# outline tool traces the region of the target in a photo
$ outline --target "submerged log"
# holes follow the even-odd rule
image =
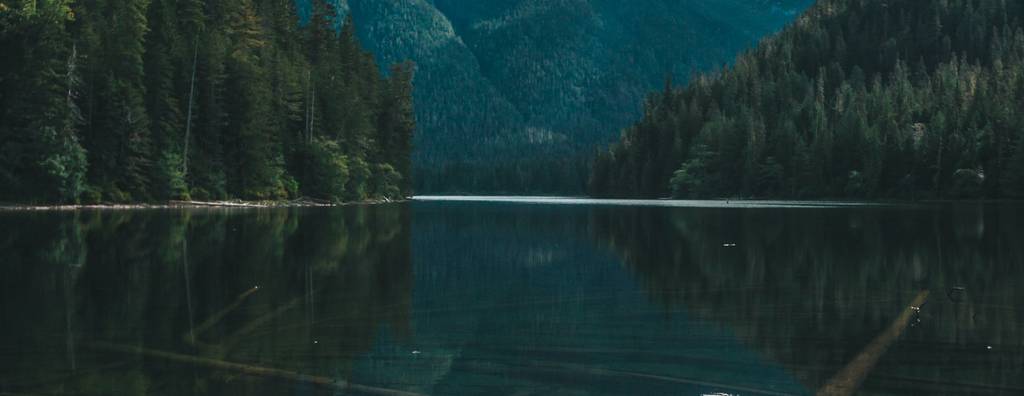
[[[927,300],[929,293],[928,289],[918,293],[911,303],[907,306],[890,326],[865,347],[863,351],[859,354],[818,391],[817,396],[845,396],[855,394],[863,382],[885,352],[900,336],[913,318],[915,313],[919,312],[921,307]]]
[[[263,315],[252,320],[233,333],[225,337],[223,342],[220,345],[227,350],[233,348],[236,344],[242,340],[244,335],[248,334],[287,311],[299,305],[301,301],[299,298],[295,298],[287,303]]]
[[[197,343],[193,337],[203,334],[204,332],[218,323],[231,312],[238,308],[247,298],[259,290],[259,286],[255,286],[237,297],[236,300],[223,309],[215,313],[208,318],[193,329],[183,335],[183,339],[188,343],[193,344]]]
[[[319,376],[308,375],[290,371],[219,360],[133,346],[101,342],[97,342],[88,345],[99,350],[141,356],[158,359],[210,369],[228,371],[250,376],[282,380],[299,383],[309,384],[330,389],[373,395],[396,396],[410,396],[421,395],[417,393],[379,387],[356,384],[343,380]]]

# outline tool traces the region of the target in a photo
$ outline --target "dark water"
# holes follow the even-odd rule
[[[0,395],[312,395],[348,393],[288,377],[302,375],[361,385],[363,391],[397,390],[430,394],[813,394],[891,324],[921,289],[932,292],[927,303],[866,378],[861,394],[1024,394],[1024,206],[980,204],[885,207],[655,207],[475,202],[416,202],[410,204],[329,209],[233,210],[172,210],[58,213],[0,213]],[[284,375],[252,371],[271,367]]]

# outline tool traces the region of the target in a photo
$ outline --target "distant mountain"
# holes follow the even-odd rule
[[[576,159],[589,157],[596,145],[611,142],[622,128],[638,118],[645,94],[663,83],[667,75],[684,82],[693,73],[721,65],[766,34],[775,31],[807,7],[812,0],[487,0],[339,0],[338,9],[352,14],[364,45],[379,57],[382,65],[409,59],[417,63],[416,106],[419,128],[416,138],[416,181],[420,192],[461,191],[488,192],[579,192],[584,184],[586,167]]]

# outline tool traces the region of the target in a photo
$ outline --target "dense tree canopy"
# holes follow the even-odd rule
[[[0,75],[0,199],[28,202],[118,202],[197,198],[285,199],[306,196],[337,201],[408,195],[411,187],[409,158],[415,121],[412,105],[412,64],[395,65],[387,78],[381,74],[373,58],[356,40],[352,21],[340,18],[332,1],[315,1],[310,22],[300,25],[293,0],[233,0],[210,2],[195,0],[24,0],[0,2],[0,46],[4,55]]]
[[[875,0],[821,0],[783,32],[740,56],[734,65],[714,74],[697,76],[684,89],[667,85],[665,91],[649,96],[643,119],[623,132],[621,141],[597,155],[589,187],[598,196],[676,197],[722,197],[726,196],[898,198],[977,198],[1024,197],[1024,118],[1019,110],[1024,107],[1024,3],[998,0],[948,0],[923,3]]]

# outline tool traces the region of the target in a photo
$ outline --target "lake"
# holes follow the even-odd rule
[[[659,394],[800,395],[816,393],[896,323],[906,325],[864,373],[861,394],[1021,394],[1024,381],[1024,206],[1016,204],[968,204],[872,205],[802,202],[708,202],[424,197],[405,204],[289,209],[187,209],[59,212],[0,212],[0,395],[91,395],[548,394],[586,395]],[[927,290],[927,302],[908,317],[902,313]]]

